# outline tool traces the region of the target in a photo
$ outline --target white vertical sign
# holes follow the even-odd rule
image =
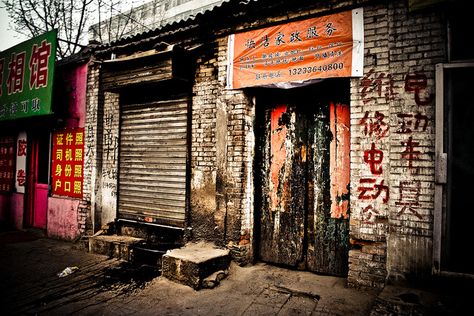
[[[16,167],[15,182],[16,192],[25,193],[25,188],[27,176],[26,169],[27,145],[27,135],[25,131],[23,131],[18,134],[16,148]]]

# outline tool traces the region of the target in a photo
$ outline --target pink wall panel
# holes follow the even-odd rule
[[[72,70],[65,73],[64,78],[67,89],[69,91],[68,96],[69,103],[68,106],[69,110],[68,117],[66,121],[66,127],[74,128],[79,127],[84,127],[85,121],[86,85],[87,81],[87,64],[83,64],[78,66]]]
[[[48,201],[48,215],[47,232],[49,237],[51,237],[68,240],[72,240],[79,236],[78,215],[78,211],[79,201],[65,198],[50,197]]]
[[[10,208],[10,201],[11,197],[9,196],[0,194],[0,223],[2,223],[2,224],[7,222],[9,218]]]
[[[11,199],[10,221],[13,225],[13,227],[17,229],[22,229],[23,227],[24,211],[24,194],[22,193],[13,193]]]
[[[34,219],[33,226],[37,228],[46,229],[46,223],[47,215],[46,217],[48,198],[48,184],[35,184],[35,189],[36,187],[34,201],[35,205],[34,214]]]

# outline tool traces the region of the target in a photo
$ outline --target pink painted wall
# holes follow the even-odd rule
[[[13,193],[10,195],[0,195],[0,222],[12,228],[19,229],[23,229],[24,205],[24,194],[20,193]]]
[[[80,235],[78,221],[78,208],[80,201],[66,198],[49,197],[48,202],[48,209],[47,232],[49,237],[57,238],[67,240],[72,240]]]
[[[24,194],[22,193],[12,193],[11,200],[10,220],[13,225],[13,227],[17,229],[22,229],[23,227],[24,215]]]
[[[7,195],[4,195],[0,194],[0,223],[2,223],[2,224],[7,222],[9,218],[10,206],[10,201],[11,197]]]
[[[37,228],[46,229],[47,215],[48,191],[48,184],[41,184],[37,183],[35,186],[35,194],[34,201],[35,199],[33,226]]]
[[[66,85],[66,91],[70,91],[68,95],[68,114],[66,120],[66,127],[73,128],[80,127],[84,127],[85,123],[86,94],[87,74],[87,64],[83,64],[69,70],[69,69],[63,73],[64,84]]]

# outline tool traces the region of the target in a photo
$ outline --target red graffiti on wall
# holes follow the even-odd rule
[[[414,92],[415,102],[418,106],[422,106],[429,105],[432,101],[435,95],[430,94],[426,91],[427,87],[427,78],[425,74],[417,72],[413,74],[407,74],[405,78],[405,92]]]
[[[414,142],[411,135],[406,142],[401,142],[402,145],[405,146],[405,150],[402,153],[402,158],[407,160],[408,162],[408,167],[410,168],[414,168],[413,163],[415,161],[420,159],[421,152],[415,149],[419,146],[419,142]]]
[[[426,131],[428,123],[428,116],[424,115],[419,112],[415,114],[411,114],[401,113],[397,114],[399,121],[398,123],[399,127],[396,132],[400,134],[408,134],[414,131],[419,131],[423,132]]]
[[[26,156],[27,154],[27,143],[26,139],[19,139],[18,141],[18,145],[17,156]]]
[[[376,217],[374,216],[380,215],[380,212],[375,209],[372,205],[368,205],[368,206],[362,209],[362,220],[366,221],[370,221],[374,219]]]
[[[394,204],[401,207],[397,215],[400,216],[407,212],[411,213],[420,219],[424,218],[416,210],[420,205],[419,201],[421,189],[421,183],[418,179],[414,181],[400,181],[399,190],[399,199]]]
[[[382,138],[387,136],[389,132],[389,125],[384,121],[385,115],[378,111],[377,110],[372,118],[369,115],[369,111],[366,111],[364,116],[359,122],[359,124],[364,126],[364,135],[369,136],[374,136],[378,141]]]
[[[17,180],[18,186],[25,186],[26,180],[26,174],[25,170],[21,169],[17,171]]]
[[[384,185],[384,180],[377,184],[376,179],[372,178],[363,178],[359,180],[361,185],[358,189],[360,193],[358,198],[362,200],[376,200],[384,192],[384,196],[382,200],[385,205],[389,199],[389,190],[388,186]]]
[[[383,151],[379,150],[375,148],[375,143],[372,143],[371,148],[370,150],[365,150],[364,153],[364,159],[365,163],[369,164],[371,173],[374,175],[377,175],[382,174],[383,169],[382,168],[381,163],[382,165],[383,155]]]
[[[399,94],[395,92],[396,87],[394,83],[394,80],[391,74],[380,73],[376,73],[374,69],[371,69],[361,80],[361,94],[364,104],[374,101],[376,97],[384,96],[387,102],[395,99],[397,94]]]
[[[429,117],[421,112],[415,113],[401,113],[397,114],[398,122],[398,127],[395,133],[407,135],[404,141],[400,142],[402,146],[401,159],[407,162],[407,165],[413,177],[418,173],[418,168],[416,162],[421,160],[423,154],[420,148],[420,142],[413,137],[419,137],[421,133],[426,132],[429,122]],[[410,214],[415,216],[419,219],[424,218],[419,214],[418,209],[421,205],[420,201],[421,187],[421,181],[416,179],[399,181],[399,195],[398,200],[394,204],[399,207],[397,214],[399,216],[406,214]],[[409,73],[405,76],[405,92],[413,94],[416,106],[425,106],[431,104],[434,98],[433,94],[429,93],[428,88],[428,80],[426,74],[419,72]]]
[[[363,153],[363,160],[368,167],[372,176],[359,179],[358,193],[359,191],[358,199],[370,203],[361,208],[361,219],[368,222],[373,222],[377,216],[381,216],[382,211],[378,207],[376,202],[387,204],[389,200],[389,187],[385,183],[383,177],[383,166],[384,152],[377,143],[378,142],[389,135],[390,129],[389,124],[385,121],[386,115],[380,111],[366,111],[358,123],[362,126],[362,133],[372,140],[369,148],[365,149]],[[361,89],[360,92],[364,105],[374,103],[381,97],[388,102],[396,99],[398,94],[392,74],[380,73],[372,69],[360,80]]]

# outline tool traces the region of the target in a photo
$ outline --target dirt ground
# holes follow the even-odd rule
[[[159,276],[159,271],[145,267],[135,267],[126,262],[100,255],[90,254],[73,243],[49,239],[30,233],[15,232],[8,234],[0,234],[0,290],[1,294],[0,303],[4,306],[2,315],[66,315],[70,314],[83,315],[344,315],[369,315],[377,293],[365,292],[347,288],[345,279],[327,276],[319,276],[309,272],[289,270],[261,263],[244,267],[232,264],[227,278],[213,289],[204,289],[197,291]],[[67,267],[79,267],[72,274],[61,278],[57,275]]]

